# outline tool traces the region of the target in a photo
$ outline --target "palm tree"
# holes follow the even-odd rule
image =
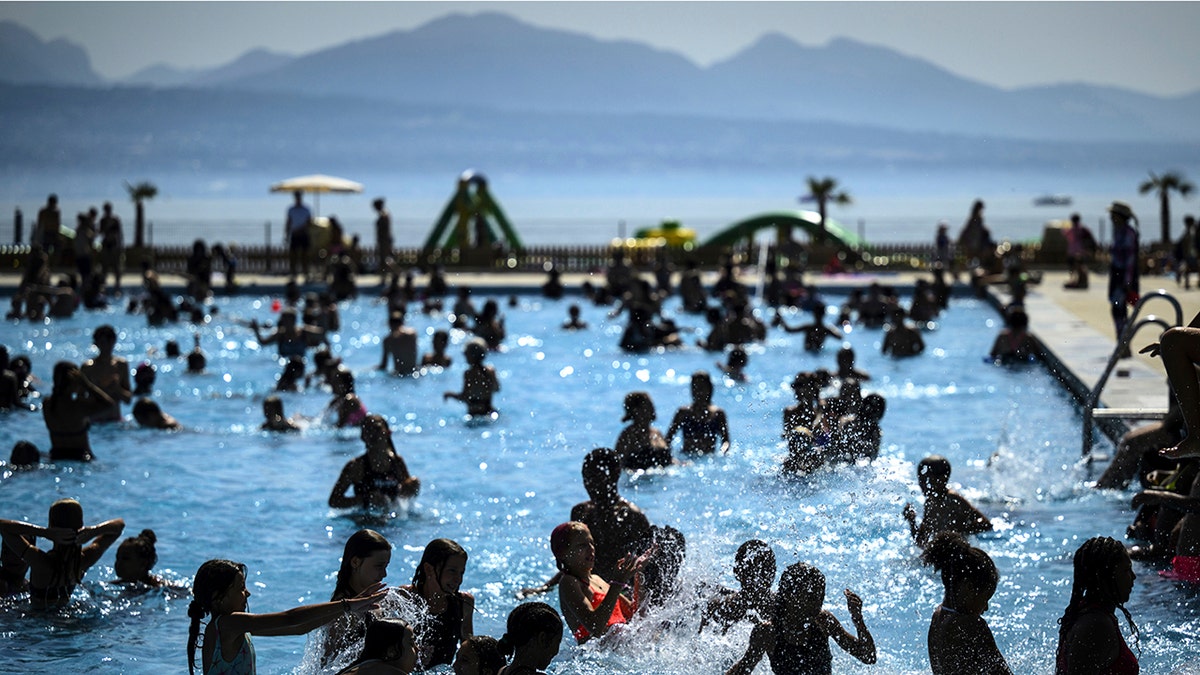
[[[135,247],[141,249],[144,245],[144,201],[152,199],[157,195],[158,189],[152,182],[144,181],[133,185],[126,180],[125,186],[130,197],[134,203],[136,211]]]
[[[1139,185],[1139,193],[1145,195],[1153,192],[1157,193],[1160,200],[1161,233],[1163,246],[1169,246],[1172,240],[1170,236],[1170,212],[1169,195],[1172,190],[1179,192],[1181,196],[1186,198],[1194,189],[1194,185],[1185,178],[1181,172],[1169,171],[1159,176],[1150,171],[1150,178]]]
[[[842,206],[853,204],[853,200],[847,192],[838,190],[837,180],[831,177],[825,177],[820,180],[810,175],[806,181],[810,196],[817,202],[817,207],[820,223],[819,237],[822,242],[827,238],[826,222],[827,206],[830,202],[837,205]]]

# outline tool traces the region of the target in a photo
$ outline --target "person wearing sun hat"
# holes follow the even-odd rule
[[[1139,236],[1136,227],[1138,221],[1129,205],[1121,201],[1114,201],[1108,208],[1113,227],[1113,239],[1110,248],[1111,258],[1109,274],[1108,297],[1118,342],[1128,320],[1128,305],[1135,304],[1139,298]],[[1122,348],[1121,357],[1126,359],[1131,355],[1128,346]]]

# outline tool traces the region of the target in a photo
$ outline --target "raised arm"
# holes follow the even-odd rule
[[[752,630],[747,649],[743,656],[726,671],[726,675],[750,675],[762,658],[774,646],[774,631],[770,622],[757,624]]]
[[[857,636],[851,635],[832,614],[826,611],[821,614],[827,632],[840,647],[849,654],[866,664],[874,664],[877,658],[875,645],[862,614],[862,599],[850,590],[845,588],[844,592],[852,621],[856,629]]]
[[[352,598],[298,607],[281,612],[266,614],[254,614],[237,612],[222,616],[220,626],[222,635],[236,636],[245,633],[264,636],[299,635],[307,633],[347,613],[367,611],[377,606],[388,591],[382,582],[371,586]]]
[[[125,524],[123,520],[118,518],[103,522],[94,526],[81,529],[78,533],[76,540],[80,545],[86,544],[82,550],[82,567],[86,569],[94,565],[107,550],[120,536],[124,530]]]

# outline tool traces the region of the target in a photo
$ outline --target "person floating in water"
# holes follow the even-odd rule
[[[993,530],[992,523],[963,497],[947,487],[951,471],[951,465],[947,459],[937,454],[922,459],[918,466],[918,476],[920,488],[925,497],[924,515],[919,527],[916,521],[916,512],[911,504],[906,504],[902,514],[908,522],[912,536],[919,546],[924,547],[939,533],[949,531],[970,535]]]
[[[857,635],[851,635],[831,612],[821,609],[825,599],[826,580],[821,570],[805,563],[795,563],[782,573],[770,620],[757,625],[751,632],[749,645],[744,655],[727,671],[726,675],[749,675],[765,655],[769,660],[772,672],[778,675],[801,673],[816,675],[832,674],[832,654],[828,643],[831,638],[847,653],[866,664],[874,664],[877,658],[875,645],[862,614],[862,599],[848,588],[843,591]]]
[[[366,452],[346,464],[332,490],[328,502],[332,508],[347,508],[359,506],[370,509],[390,505],[395,499],[412,497],[418,493],[420,485],[419,480],[410,474],[402,457],[396,453],[387,421],[379,415],[368,415],[361,425],[361,437],[366,447]],[[352,487],[354,491],[353,496],[347,494]]]
[[[500,384],[493,367],[484,363],[488,350],[487,344],[481,338],[472,338],[464,348],[464,357],[468,364],[468,369],[464,372],[462,392],[444,392],[443,400],[454,398],[467,404],[467,415],[474,417],[487,417],[497,412],[493,406],[493,395],[500,390]]]

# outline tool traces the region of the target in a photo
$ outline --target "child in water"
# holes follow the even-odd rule
[[[994,636],[982,615],[988,608],[988,604],[996,589],[999,577],[994,563],[986,552],[971,546],[958,532],[943,532],[934,537],[922,554],[922,560],[940,572],[945,591],[941,604],[935,609],[928,631],[928,652],[933,675],[958,675],[967,673],[985,675],[1011,675],[1011,671],[995,643]]]
[[[644,554],[636,558],[626,557],[619,561],[611,584],[592,572],[595,556],[595,547],[589,528],[582,523],[572,521],[558,525],[551,534],[551,548],[562,575],[559,585],[559,599],[563,614],[578,643],[582,644],[594,636],[605,636],[614,625],[628,623],[636,609],[639,581],[637,577],[648,555]],[[630,590],[629,583],[632,579],[635,585]]]
[[[876,660],[876,651],[873,639],[863,619],[861,598],[848,589],[844,589],[847,605],[858,636],[851,635],[831,612],[822,609],[825,596],[825,577],[818,569],[805,563],[796,563],[785,570],[781,577],[770,621],[758,624],[752,631],[746,653],[727,671],[726,675],[749,675],[764,655],[768,656],[773,674],[831,675],[832,671],[832,654],[828,644],[831,638],[845,651],[865,664],[873,664]]]
[[[65,605],[89,568],[94,565],[123,532],[124,520],[114,519],[89,527],[84,527],[83,510],[79,502],[71,499],[63,499],[53,503],[49,509],[48,524],[45,528],[19,521],[0,520],[0,533],[4,546],[10,549],[30,566],[30,574],[28,587],[31,607],[40,608]],[[49,551],[43,551],[33,543],[39,536],[53,543]]]
[[[375,584],[352,598],[298,607],[282,612],[266,614],[254,614],[247,612],[250,593],[246,587],[246,567],[241,563],[218,559],[205,562],[196,573],[193,585],[193,599],[188,608],[188,615],[191,619],[187,644],[189,673],[195,674],[195,652],[199,642],[201,620],[208,616],[213,618],[205,625],[201,664],[203,673],[254,673],[256,669],[255,654],[250,635],[303,635],[347,613],[373,609],[388,591],[382,583]]]
[[[918,466],[919,485],[926,499],[922,523],[917,526],[915,510],[911,504],[906,504],[903,510],[903,516],[908,521],[911,533],[918,546],[924,547],[939,533],[945,531],[955,531],[965,536],[993,530],[992,523],[963,497],[946,486],[952,470],[948,459],[938,455],[933,455],[922,460]]]
[[[530,673],[534,675],[545,675],[544,670],[558,653],[562,637],[562,620],[553,608],[543,602],[529,602],[518,605],[510,612],[507,620],[506,631],[499,644],[501,652],[511,656],[511,662],[500,670],[500,675],[520,675]]]
[[[150,573],[157,561],[156,536],[152,529],[144,529],[138,536],[125,539],[118,547],[115,558],[114,568],[117,578],[116,583],[133,585],[137,584],[156,589],[164,585],[163,579]]]
[[[286,432],[299,431],[300,427],[285,416],[282,399],[274,394],[265,398],[263,402],[264,421],[261,427],[262,431],[279,432]]]
[[[454,675],[496,675],[506,664],[506,660],[500,651],[498,641],[490,636],[474,635],[463,641],[460,645],[454,661],[453,668]],[[560,623],[560,641],[561,639],[561,621]]]
[[[469,366],[463,376],[463,388],[461,392],[445,392],[443,400],[452,398],[466,403],[468,416],[490,416],[497,413],[492,404],[493,395],[500,390],[500,385],[493,366],[483,364],[488,351],[488,345],[481,338],[472,338],[464,348],[464,356]]]
[[[709,601],[701,625],[701,630],[711,620],[721,625],[724,634],[732,625],[747,617],[749,612],[756,612],[760,618],[769,616],[775,597],[772,587],[777,573],[776,557],[770,546],[762,540],[754,539],[743,543],[737,551],[733,571],[740,587],[738,591],[723,589],[719,596]]]
[[[407,675],[413,672],[416,666],[415,634],[407,622],[397,619],[379,619],[372,622],[366,631],[364,646],[358,658],[345,668],[337,672],[336,675]]]
[[[362,529],[350,536],[345,545],[334,590],[329,600],[334,601],[352,598],[371,586],[381,583],[387,574],[387,568],[391,560],[392,546],[384,536],[373,530]],[[351,614],[339,617],[329,624],[323,644],[322,665],[327,667],[353,644],[366,636],[371,622],[368,617]]]
[[[428,620],[420,622],[420,629],[417,636],[419,660],[422,669],[452,662],[460,643],[473,634],[473,619],[475,600],[471,593],[459,590],[462,583],[468,558],[467,552],[457,543],[449,539],[435,539],[426,546],[414,575],[412,584],[401,587],[400,592],[410,598],[420,598],[428,614]]]

